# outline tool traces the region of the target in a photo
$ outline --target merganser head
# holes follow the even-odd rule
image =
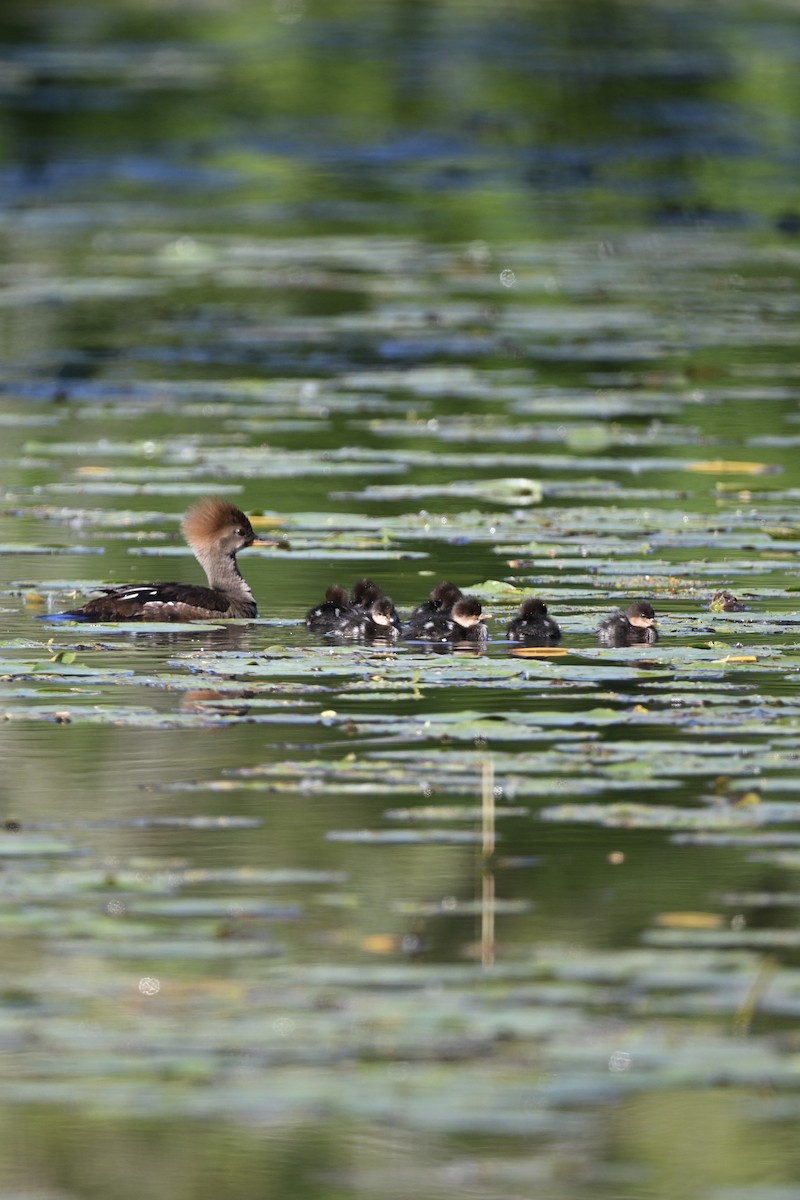
[[[325,601],[334,605],[339,608],[347,606],[349,602],[347,590],[343,587],[339,585],[331,585],[326,589],[325,596]]]
[[[371,580],[365,578],[356,582],[353,587],[351,594],[352,602],[362,607],[368,607],[383,595],[381,588]]]
[[[220,497],[204,497],[187,511],[182,520],[182,528],[187,542],[195,553],[207,553],[212,549],[232,557],[241,550],[257,541],[248,517],[240,510]]]
[[[626,612],[626,616],[630,624],[638,628],[647,628],[657,625],[656,615],[652,606],[649,602],[642,600],[637,600],[630,605]]]
[[[747,606],[739,600],[733,593],[725,589],[716,592],[711,598],[708,607],[714,612],[743,611]]]
[[[389,628],[393,626],[399,630],[399,624],[393,602],[388,596],[381,596],[374,600],[370,608],[370,616],[374,623],[377,625]]]
[[[454,604],[451,614],[453,621],[465,628],[470,628],[488,618],[491,614],[482,614],[482,607],[480,602],[475,596],[463,596]]]
[[[437,607],[439,609],[449,610],[462,596],[461,590],[455,585],[447,581],[442,581],[431,591],[431,599]]]
[[[541,600],[537,598],[528,598],[520,605],[520,616],[526,620],[539,619],[546,618],[548,611],[546,604]]]

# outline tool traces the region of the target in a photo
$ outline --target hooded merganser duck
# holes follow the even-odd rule
[[[392,600],[386,596],[381,587],[368,578],[363,578],[355,583],[351,592],[351,601],[352,605],[363,610],[367,618],[366,636],[394,636],[401,631],[399,616]],[[396,634],[389,634],[388,629],[391,624]]]
[[[462,596],[460,589],[448,581],[441,581],[431,592],[429,600],[422,603],[411,613],[406,626],[406,636],[412,638],[426,637],[423,630],[427,621],[436,614],[449,614],[453,606]]]
[[[250,588],[239,572],[235,556],[239,551],[254,544],[268,545],[273,543],[257,540],[249,520],[241,510],[219,497],[205,497],[192,506],[183,517],[182,527],[185,538],[206,574],[209,587],[172,582],[104,588],[104,595],[92,599],[80,608],[57,614],[58,618],[98,622],[134,620],[171,621],[215,619],[256,618],[257,606]]]
[[[386,595],[382,595],[373,602],[366,615],[366,621],[365,636],[371,639],[392,640],[397,639],[401,632],[401,625],[392,599]]]
[[[522,602],[518,614],[510,621],[506,634],[507,639],[532,642],[542,647],[560,641],[561,631],[556,621],[549,616],[546,604],[538,598],[529,598]]]
[[[481,602],[475,596],[461,596],[455,603],[450,611],[450,617],[453,627],[449,640],[460,642],[466,641],[480,643],[484,643],[488,638],[488,630],[484,622],[491,614],[483,614]]]
[[[603,620],[598,627],[598,639],[603,646],[619,647],[641,644],[655,644],[658,640],[656,616],[653,607],[648,601],[638,600],[631,603],[625,613],[618,612]]]
[[[484,643],[488,637],[488,631],[484,623],[489,614],[483,617],[481,604],[477,597],[461,595],[448,612],[434,613],[427,621],[423,623],[417,634],[417,640],[433,642],[468,642]]]
[[[391,598],[383,595],[376,598],[368,608],[350,603],[343,609],[328,631],[332,635],[344,638],[394,640],[400,635],[400,624]]]
[[[382,588],[371,580],[367,578],[362,578],[355,583],[351,589],[350,600],[352,604],[362,608],[367,609],[378,599],[384,595]]]
[[[338,585],[332,585],[326,590],[324,601],[306,614],[305,622],[309,629],[324,634],[333,632],[345,612],[350,606],[349,596],[345,588]]]
[[[401,629],[399,620],[393,601],[383,593],[380,587],[369,579],[362,579],[355,584],[349,597],[344,587],[333,585],[327,589],[323,603],[307,613],[306,622],[309,629],[326,634],[347,638],[396,639]]]

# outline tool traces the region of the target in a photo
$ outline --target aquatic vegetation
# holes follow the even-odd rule
[[[0,400],[4,477],[0,518],[0,733],[4,764],[0,835],[0,1022],[15,1081],[1,1108],[10,1195],[87,1190],[69,1147],[92,1145],[93,1191],[115,1195],[135,1144],[134,1186],[167,1180],[201,1200],[250,1136],[257,1149],[246,1188],[373,1195],[635,1197],[655,1192],[730,1200],[791,1178],[797,1080],[790,1024],[799,1014],[800,658],[796,201],[784,171],[792,112],[758,81],[794,71],[798,34],[784,12],[673,13],[667,25],[648,4],[588,23],[537,5],[483,14],[446,5],[411,35],[377,9],[327,14],[288,2],[257,13],[266,35],[253,41],[250,5],[210,15],[171,10],[167,41],[135,3],[123,15],[90,0],[67,52],[58,22],[35,43],[9,41],[4,83],[12,137],[0,221],[7,248]],[[45,619],[116,583],[195,578],[178,517],[198,496],[228,496],[272,545],[247,552],[259,619],[69,625]],[[328,644],[302,621],[328,586],[374,576],[406,616],[445,577],[493,613],[485,645]],[[659,614],[658,643],[598,646],[597,622],[639,596]],[[543,596],[562,633],[558,647],[508,644],[506,626],[530,596]],[[39,116],[59,131],[13,159]],[[394,71],[375,72],[391,29]],[[520,122],[507,98],[520,93],[530,104]],[[436,91],[434,126],[416,116]]]

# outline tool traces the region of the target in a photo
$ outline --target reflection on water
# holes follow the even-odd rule
[[[3,489],[0,510],[2,1025],[10,1080],[0,1105],[0,1187],[20,1195],[220,1194],[357,1194],[730,1199],[759,1180],[794,1181],[795,1078],[785,1036],[797,1010],[797,604],[797,299],[794,83],[798,33],[785,8],[593,4],[515,6],[254,4],[241,0],[220,12],[93,4],[39,12],[14,2],[1,12],[5,94],[0,311]],[[33,619],[81,603],[99,584],[197,576],[179,535],[179,513],[202,493],[227,495],[279,544],[247,557],[262,620],[183,630],[64,626]],[[332,581],[374,575],[406,616],[444,578],[477,595],[494,616],[487,646],[330,644],[307,633],[302,616]],[[661,638],[653,647],[598,647],[598,621],[639,595],[654,602]],[[526,595],[540,595],[563,631],[558,654],[508,644],[504,629]]]

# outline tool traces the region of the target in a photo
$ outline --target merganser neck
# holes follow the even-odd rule
[[[231,614],[237,617],[250,618],[257,616],[257,606],[251,589],[239,571],[235,554],[222,553],[216,548],[209,549],[193,547],[197,559],[205,572],[210,588],[223,594],[229,598]]]

